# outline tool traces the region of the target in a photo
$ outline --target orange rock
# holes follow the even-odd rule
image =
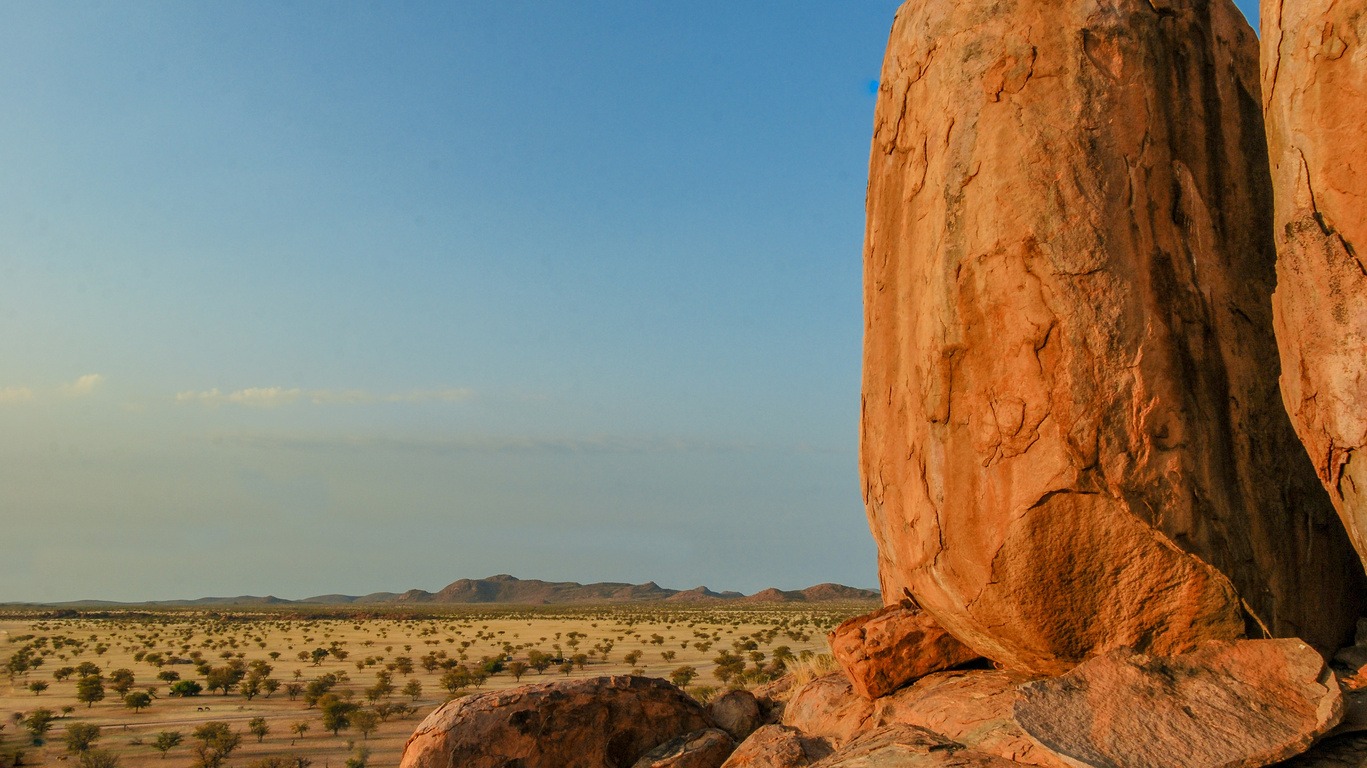
[[[1270,307],[1275,268],[1257,78],[1257,39],[1231,1],[1062,3],[1051,0],[909,0],[896,15],[882,74],[871,157],[865,254],[865,334],[860,463],[867,513],[878,546],[881,590],[889,602],[911,592],[945,629],[979,653],[1013,669],[1056,674],[1090,656],[1122,646],[1165,655],[1190,649],[1203,640],[1240,638],[1248,628],[1301,637],[1328,654],[1349,638],[1365,592],[1361,567],[1281,406]]]
[[[765,715],[756,696],[747,690],[734,690],[727,692],[708,703],[706,710],[709,717],[716,725],[737,741],[742,741],[764,723]]]
[[[892,725],[883,727],[860,736],[834,754],[813,765],[820,768],[1007,768],[1020,764],[972,750],[927,730],[907,725]]]
[[[805,736],[795,728],[779,725],[767,725],[758,729],[739,745],[721,768],[802,768],[832,753],[830,746],[823,738]]]
[[[629,676],[613,676],[539,684],[475,695],[451,701],[431,713],[408,739],[400,763],[400,768],[501,768],[514,764],[527,768],[600,768],[605,765],[630,766],[648,751],[675,738],[710,726],[700,704],[664,680]]]
[[[1304,0],[1293,3],[1262,0],[1263,101],[1274,188],[1278,286],[1272,303],[1282,364],[1281,388],[1290,417],[1359,554],[1367,560],[1367,455],[1358,461],[1356,454],[1367,445],[1367,265],[1367,99],[1367,6],[1360,0]]]
[[[911,686],[876,701],[868,727],[879,727],[898,723],[922,727],[978,751],[1024,764],[1062,768],[1071,768],[1062,759],[1038,744],[1015,722],[1013,712],[1020,686],[1032,680],[1028,676],[997,670],[963,670],[933,674],[923,678]]]
[[[838,748],[866,728],[867,722],[872,713],[872,703],[855,693],[849,680],[842,673],[835,673],[812,680],[793,693],[785,706],[782,723],[798,729],[806,735],[828,740]]]
[[[1295,639],[1207,643],[1192,653],[1163,658],[1119,650],[1086,661],[1065,675],[1024,685],[1014,713],[1018,723],[1043,746],[1085,767],[1132,768],[1159,766],[1207,766],[1225,768],[1257,768],[1298,755],[1337,724],[1343,713],[1343,700],[1333,675],[1313,648]]]
[[[634,763],[632,768],[720,768],[736,746],[735,742],[725,731],[715,728],[710,728],[683,735],[652,749]]]
[[[847,620],[830,633],[828,638],[832,653],[849,678],[856,693],[870,700],[886,695],[925,675],[964,664],[981,656],[951,636],[927,613],[906,602]]]

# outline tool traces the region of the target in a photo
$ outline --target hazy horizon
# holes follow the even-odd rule
[[[290,596],[426,589],[498,572],[551,581],[657,583],[678,589],[801,589],[824,581],[876,589],[876,554],[863,512],[857,472],[864,195],[876,83],[896,1],[850,3],[382,5],[33,3],[0,7],[0,168],[0,489],[0,602],[141,601],[244,594]]]

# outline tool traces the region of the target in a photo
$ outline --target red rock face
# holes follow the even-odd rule
[[[1367,560],[1367,458],[1355,455],[1367,445],[1367,88],[1367,3],[1318,0],[1288,3],[1262,2],[1263,93],[1269,151],[1274,184],[1278,282],[1273,304],[1282,367],[1281,388],[1291,418],[1360,555]]]
[[[911,607],[910,602],[886,607],[876,612],[846,620],[828,635],[831,652],[848,677],[856,693],[868,699],[884,696],[925,675],[964,664],[979,658],[978,654],[947,633],[927,612]]]
[[[1187,650],[1202,640],[1241,637],[1247,628],[1300,637],[1326,652],[1349,640],[1363,590],[1361,565],[1344,535],[1280,404],[1269,298],[1275,281],[1269,191],[1258,105],[1256,37],[1229,0],[1108,0],[1094,4],[1045,0],[910,0],[898,11],[883,69],[871,158],[865,262],[865,344],[860,468],[885,600],[896,601],[908,590],[952,634],[983,655],[1015,669],[1057,674],[1089,656],[1123,646],[1160,654]]]

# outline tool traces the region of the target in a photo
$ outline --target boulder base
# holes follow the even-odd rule
[[[907,725],[891,725],[874,730],[860,736],[832,755],[814,764],[820,768],[1007,768],[1020,764],[972,750],[927,730]]]
[[[1337,682],[1316,651],[1296,639],[1210,643],[1191,653],[1164,659],[1120,650],[1086,661],[1064,676],[1023,685],[1014,717],[1024,730],[1044,747],[1083,766],[1099,768],[1148,768],[1152,766],[1207,766],[1222,768],[1258,768],[1298,755],[1340,721],[1344,706]]]
[[[838,748],[865,729],[873,710],[872,702],[855,693],[849,680],[841,673],[835,673],[812,680],[795,691],[785,705],[782,724],[796,728],[806,735],[826,739]]]
[[[767,725],[758,729],[736,748],[721,768],[803,768],[832,753],[832,749],[824,739],[807,736],[794,728],[780,725]]]

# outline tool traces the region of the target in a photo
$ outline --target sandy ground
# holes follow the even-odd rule
[[[29,743],[29,735],[13,716],[42,707],[59,714],[43,746],[25,746],[25,765],[77,765],[65,748],[65,729],[71,723],[92,723],[103,729],[96,747],[117,753],[121,768],[188,766],[193,762],[191,731],[202,722],[223,721],[242,733],[242,744],[225,763],[244,767],[263,757],[300,755],[312,760],[312,768],[342,768],[361,746],[370,749],[370,767],[397,766],[406,738],[425,716],[452,696],[439,684],[444,669],[425,670],[421,658],[433,653],[474,664],[484,657],[505,656],[524,661],[532,650],[566,658],[582,652],[592,657],[583,669],[570,670],[568,677],[579,678],[643,670],[646,675],[664,677],[681,666],[694,666],[699,673],[689,690],[721,685],[713,675],[717,653],[750,643],[768,665],[775,649],[785,645],[792,653],[827,652],[825,632],[845,618],[871,609],[870,605],[678,608],[673,606],[530,609],[456,608],[409,617],[324,619],[288,612],[172,611],[96,618],[24,619],[0,613],[0,662],[37,641],[42,666],[12,677],[0,677],[0,703],[6,744]],[[323,728],[319,710],[286,696],[286,683],[305,683],[328,672],[344,678],[336,690],[367,706],[401,702],[416,708],[412,716],[385,721],[367,738],[352,728],[335,735]],[[238,691],[172,698],[158,674],[172,669],[183,679],[205,682],[192,663],[166,663],[173,658],[189,660],[195,652],[214,667],[231,658],[268,663],[280,690],[248,700]],[[76,675],[59,682],[52,673],[85,662],[97,664],[105,677],[118,668],[132,670],[137,691],[156,685],[156,697],[150,707],[135,714],[106,683],[106,698],[88,707],[76,698]],[[506,671],[487,678],[479,692],[565,678],[554,665],[541,674],[529,670],[519,681]],[[396,691],[371,703],[365,692],[388,667]],[[164,757],[150,746],[161,731],[180,731],[185,740]],[[298,659],[298,653],[335,647],[342,650],[317,663]],[[264,717],[271,731],[260,741],[246,730],[249,719]],[[400,692],[411,679],[423,687],[416,699]],[[310,727],[301,739],[290,730],[301,721]],[[37,695],[28,689],[35,680],[50,686]],[[412,672],[403,675],[401,658],[412,659]],[[633,650],[642,652],[634,666],[625,659]],[[599,650],[611,644],[605,662]]]

